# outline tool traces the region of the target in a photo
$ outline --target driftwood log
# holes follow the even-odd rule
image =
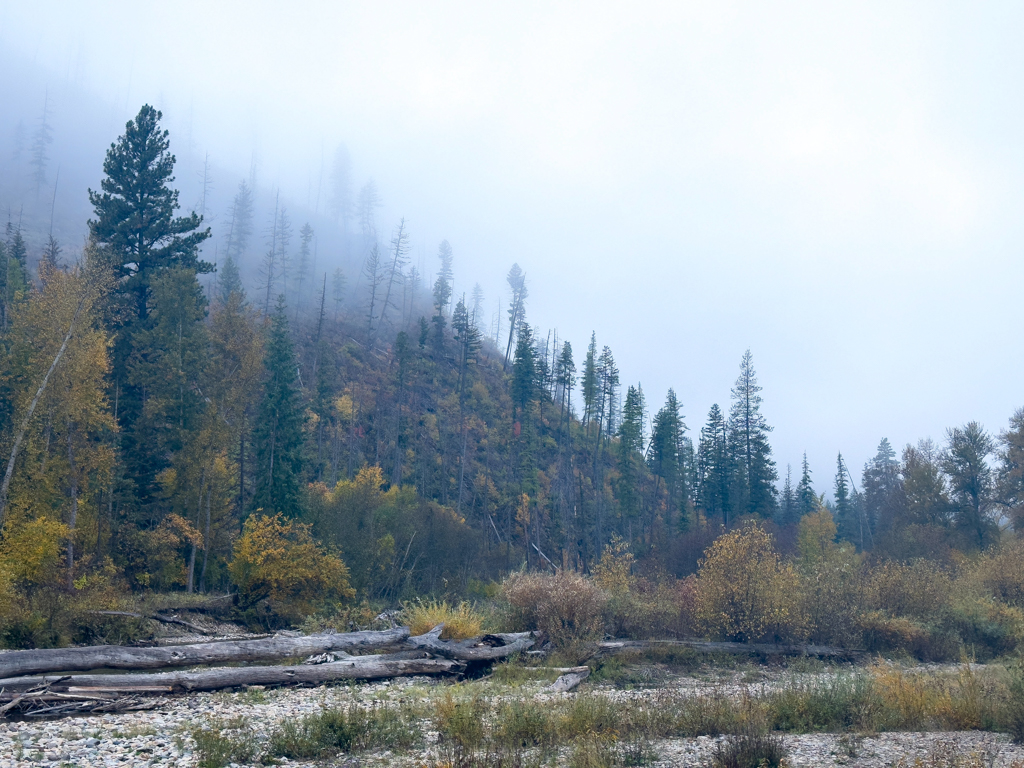
[[[389,678],[413,675],[456,674],[466,665],[453,660],[424,658],[420,659],[390,658],[384,654],[346,658],[341,661],[316,665],[223,667],[195,672],[166,672],[162,673],[75,675],[48,679],[44,677],[19,677],[0,680],[0,701],[10,701],[27,691],[45,688],[48,694],[66,694],[80,696],[107,693],[135,695],[157,695],[198,691],[209,691],[252,685],[318,684],[340,680]]]
[[[144,648],[117,646],[96,646],[72,648],[12,651],[0,654],[0,678],[50,673],[107,669],[139,670],[236,662],[251,662],[290,658],[336,651],[344,652],[377,650],[401,645],[410,635],[407,627],[383,631],[370,631],[290,637],[277,636],[256,640],[222,641],[184,645]]]
[[[439,638],[444,625],[438,625],[426,634],[409,638],[409,644],[416,648],[421,648],[435,655],[450,659],[469,662],[484,662],[506,657],[518,652],[528,649],[534,645],[533,632],[493,634],[462,641],[444,641]]]
[[[701,652],[712,653],[752,654],[770,656],[786,655],[791,656],[816,656],[826,658],[856,659],[865,655],[864,651],[813,645],[759,644],[695,640],[655,640],[651,641],[613,640],[598,643],[595,656],[600,656],[629,651],[668,647],[687,647]]]

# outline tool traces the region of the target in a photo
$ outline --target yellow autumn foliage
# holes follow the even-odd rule
[[[296,621],[325,607],[354,597],[355,593],[349,583],[349,570],[339,557],[327,551],[312,538],[309,526],[284,519],[282,515],[266,516],[256,514],[245,521],[242,535],[235,543],[229,570],[232,580],[237,587],[241,606],[255,616],[269,620],[275,617],[287,621]]]
[[[719,536],[707,550],[696,580],[695,617],[699,628],[709,636],[740,642],[767,642],[792,640],[804,636],[804,622],[799,609],[799,584],[797,574],[789,564],[783,563],[773,544],[773,537],[757,524],[751,524]]]

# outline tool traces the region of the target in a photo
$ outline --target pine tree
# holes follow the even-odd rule
[[[124,436],[125,459],[129,477],[134,481],[140,502],[144,507],[155,500],[157,492],[157,476],[168,464],[168,458],[181,450],[189,433],[197,427],[206,402],[199,388],[209,356],[209,339],[204,321],[206,314],[206,298],[193,269],[173,268],[160,272],[151,282],[153,308],[144,325],[132,335],[127,382],[134,392],[144,393],[143,407],[131,413]]]
[[[347,225],[350,218],[352,209],[351,190],[351,159],[348,151],[344,144],[340,144],[335,151],[331,173],[331,191],[328,210],[334,220],[342,225],[343,232],[347,234]]]
[[[244,259],[252,233],[252,229],[254,214],[254,204],[253,193],[244,178],[240,183],[229,213],[230,218],[227,235],[226,250],[226,259],[234,260],[236,264]]]
[[[834,487],[835,511],[835,517],[838,531],[845,530],[849,531],[854,529],[856,521],[855,512],[851,498],[847,481],[847,470],[841,452],[837,455],[837,470]]]
[[[346,284],[346,279],[342,269],[339,267],[335,269],[332,278],[332,298],[335,305],[334,318],[334,322],[337,323],[339,319],[340,308],[344,298],[344,291]]]
[[[302,306],[303,293],[302,289],[310,268],[311,249],[310,244],[314,236],[314,231],[307,221],[300,231],[300,246],[296,274],[296,284],[294,293],[295,313],[296,321]]]
[[[47,181],[46,169],[49,163],[48,149],[53,140],[52,128],[49,122],[49,103],[47,94],[44,100],[44,108],[33,138],[30,164],[33,170],[32,177],[37,195]]]
[[[802,468],[801,479],[797,487],[797,506],[799,515],[801,518],[809,514],[816,512],[818,507],[818,498],[813,488],[809,466],[806,453],[804,451],[802,462]]]
[[[263,398],[252,438],[255,452],[255,486],[250,506],[253,510],[262,509],[264,514],[281,513],[291,518],[299,514],[300,496],[302,481],[302,436],[303,413],[296,381],[296,362],[288,330],[288,325],[283,297],[279,297],[275,313],[272,317],[266,345],[264,364],[266,375]]]
[[[787,472],[783,487],[780,509],[781,524],[786,525],[793,525],[799,522],[798,507],[795,492],[792,483],[791,465],[787,464]]]
[[[644,446],[645,403],[641,388],[630,385],[627,390],[618,432],[619,438],[619,460],[618,464],[620,476],[616,488],[619,503],[630,534],[633,534],[632,525],[640,522],[640,488],[642,461],[641,456]]]
[[[899,462],[887,438],[881,438],[875,457],[865,465],[862,478],[864,511],[864,519],[859,526],[857,544],[863,549],[870,549],[874,531],[878,529],[889,529],[900,514],[902,487]]]
[[[525,301],[528,295],[525,274],[516,262],[510,269],[506,279],[511,291],[511,298],[508,313],[510,325],[508,341],[505,358],[507,362],[512,351],[515,335],[522,324],[525,313]]]
[[[592,332],[592,336],[587,351],[581,385],[584,404],[584,410],[582,420],[583,427],[589,429],[589,425],[594,413],[597,397],[597,354],[596,333]]]
[[[453,288],[453,252],[449,242],[445,240],[440,243],[438,250],[438,257],[441,263],[432,291],[434,306],[434,313],[432,320],[434,327],[434,345],[439,355],[443,352],[444,344],[444,332],[446,324],[445,312],[450,302]]]
[[[381,207],[382,203],[374,181],[369,179],[360,190],[357,206],[357,212],[360,226],[365,246],[369,246],[376,238],[375,210]]]
[[[681,408],[674,390],[670,388],[667,394],[665,404],[654,417],[650,446],[648,450],[648,464],[652,472],[664,482],[667,498],[667,508],[669,517],[666,521],[669,531],[684,528],[687,523],[686,506],[689,494],[685,464],[686,441],[685,437],[686,425],[680,413]]]
[[[749,349],[742,358],[740,374],[732,391],[733,402],[729,419],[729,445],[734,471],[731,494],[736,513],[740,515],[750,514],[768,518],[774,514],[777,504],[775,484],[778,478],[768,439],[771,430],[760,411],[762,400]]]
[[[174,180],[175,156],[169,153],[169,133],[158,126],[163,114],[146,104],[134,120],[127,123],[125,133],[108,150],[103,166],[105,177],[101,182],[101,192],[89,191],[89,198],[97,217],[88,221],[91,236],[119,280],[121,294],[130,297],[134,319],[145,320],[150,310],[151,282],[160,271],[173,267],[187,268],[200,273],[212,272],[214,266],[198,259],[198,248],[210,235],[209,228],[201,230],[202,218],[194,212],[188,216],[176,217],[179,193],[169,186]]]
[[[730,454],[728,449],[727,426],[719,405],[714,404],[709,411],[707,422],[701,431],[697,457],[698,484],[697,493],[699,503],[707,519],[720,519],[724,525],[728,526],[731,518],[729,487],[731,477]]]
[[[221,304],[228,304],[233,294],[239,295],[244,303],[245,297],[245,292],[242,284],[239,270],[233,257],[228,255],[223,266],[220,271],[220,277],[217,288]]]
[[[25,297],[28,287],[27,249],[20,228],[8,222],[6,229],[6,242],[0,242],[0,259],[2,259],[0,277],[2,292],[0,296],[0,331],[5,332],[9,326],[12,309]]]

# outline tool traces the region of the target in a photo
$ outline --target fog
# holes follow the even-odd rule
[[[652,414],[675,387],[694,439],[713,401],[726,406],[744,349],[752,349],[781,475],[806,449],[818,491],[829,490],[840,449],[856,475],[884,435],[897,447],[973,419],[997,433],[1024,402],[1021,321],[1024,114],[1019,97],[1024,53],[1018,41],[1024,8],[1012,3],[866,2],[839,7],[818,3],[514,4],[347,4],[320,2],[0,3],[0,199],[5,217],[20,218],[38,251],[54,205],[54,229],[69,255],[80,249],[90,211],[85,188],[98,188],[104,152],[144,102],[162,109],[176,155],[183,207],[200,207],[204,159],[209,159],[206,213],[215,233],[205,253],[212,261],[238,181],[254,178],[258,195],[254,236],[260,243],[275,193],[288,205],[296,231],[307,218],[317,231],[319,271],[342,264],[355,287],[359,258],[326,214],[334,152],[343,143],[352,159],[352,193],[373,178],[383,202],[375,221],[383,242],[403,216],[412,233],[413,261],[426,276],[436,269],[438,241],[446,237],[455,251],[455,295],[484,286],[486,329],[507,293],[503,275],[517,261],[528,275],[530,324],[571,341],[579,365],[592,331],[614,351],[624,384],[641,382]],[[45,184],[36,192],[25,163],[46,102],[53,131]]]

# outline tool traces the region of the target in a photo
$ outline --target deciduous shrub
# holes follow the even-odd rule
[[[238,591],[239,605],[246,620],[267,624],[297,621],[326,605],[353,598],[355,593],[349,585],[349,572],[342,560],[327,551],[313,540],[308,526],[290,521],[278,514],[273,516],[254,515],[245,522],[242,535],[236,542],[229,571]]]
[[[536,629],[545,632],[554,646],[567,656],[584,657],[589,644],[600,636],[603,625],[603,610],[607,597],[593,582],[576,572],[561,571],[554,575],[530,573],[518,573],[508,578],[503,585],[503,595],[511,607],[512,622],[523,629]]]
[[[783,562],[774,548],[771,535],[757,524],[751,524],[720,536],[707,551],[697,576],[695,616],[699,628],[708,635],[739,642],[788,641],[799,639],[805,635],[804,619],[800,614],[798,578],[794,569]]]

